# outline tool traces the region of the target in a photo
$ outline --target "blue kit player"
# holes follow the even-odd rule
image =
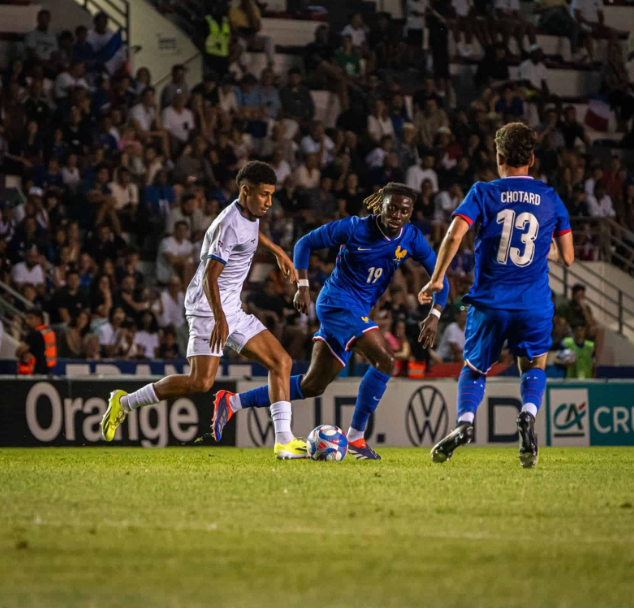
[[[420,262],[431,276],[437,258],[420,231],[409,222],[414,207],[415,193],[403,184],[390,183],[363,202],[373,214],[365,218],[351,217],[324,225],[301,238],[294,248],[294,262],[299,278],[295,306],[299,312],[306,314],[311,303],[307,270],[311,251],[340,247],[334,270],[323,286],[316,303],[316,312],[321,325],[313,339],[315,343],[309,368],[305,376],[291,376],[291,401],[322,395],[327,386],[334,381],[354,351],[364,356],[371,364],[361,382],[348,437],[350,453],[360,460],[379,460],[380,456],[365,443],[364,434],[369,419],[383,396],[395,362],[394,356],[377,326],[370,317],[370,311],[387,288],[398,268],[409,258]],[[264,386],[236,395],[223,391],[217,393],[212,429],[215,438],[219,440],[224,426],[234,412],[244,407],[269,407],[268,387]],[[421,339],[433,342],[441,314],[450,289],[445,278],[434,296],[419,296],[421,303],[433,302],[432,310],[421,326]]]
[[[473,440],[475,412],[484,397],[486,374],[497,360],[505,340],[517,359],[521,375],[520,391],[523,406],[517,420],[520,446],[519,456],[522,467],[534,467],[538,458],[538,447],[534,424],[546,386],[545,363],[551,344],[552,319],[554,312],[548,280],[548,263],[553,237],[559,253],[567,267],[574,262],[573,240],[567,210],[553,189],[529,176],[529,168],[533,165],[537,136],[533,129],[521,123],[510,123],[498,130],[495,138],[499,179],[492,182],[474,184],[461,205],[453,213],[454,218],[440,249],[436,266],[430,282],[421,290],[428,296],[443,289],[446,272],[464,236],[473,224],[480,224],[475,241],[475,281],[464,301],[470,304],[465,330],[464,365],[458,383],[458,422],[456,428],[432,449],[431,455],[433,462],[446,462],[456,448]]]

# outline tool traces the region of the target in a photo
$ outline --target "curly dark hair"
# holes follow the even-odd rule
[[[513,167],[522,167],[529,164],[538,140],[537,133],[530,127],[520,122],[508,123],[496,132],[495,142],[498,153],[504,158],[506,165]]]
[[[395,182],[391,182],[372,195],[364,199],[364,203],[369,210],[373,213],[378,214],[380,211],[383,203],[383,199],[387,196],[398,195],[410,198],[414,203],[416,199],[416,194],[412,189],[404,184]]]
[[[259,186],[260,184],[275,185],[277,184],[277,177],[275,172],[269,164],[259,161],[250,161],[243,166],[236,177],[236,183],[239,189],[246,181],[253,186]]]

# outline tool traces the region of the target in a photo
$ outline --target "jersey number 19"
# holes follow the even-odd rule
[[[515,211],[511,209],[504,209],[497,214],[497,224],[503,223],[502,232],[497,257],[498,263],[506,265],[509,257],[516,266],[523,267],[530,265],[533,260],[535,248],[534,242],[538,235],[539,225],[537,218],[532,214],[527,212],[523,212],[516,217]],[[510,247],[513,232],[514,228],[520,230],[525,230],[528,224],[528,229],[521,235],[521,241],[525,245],[523,253],[518,247]]]

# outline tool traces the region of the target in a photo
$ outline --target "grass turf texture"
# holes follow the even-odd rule
[[[634,595],[634,449],[543,449],[538,469],[521,470],[515,449],[462,449],[445,465],[431,465],[427,451],[412,449],[382,449],[383,462],[277,462],[270,451],[206,447],[157,450],[127,449],[0,449],[0,606],[74,607],[323,606],[530,607],[631,606]]]

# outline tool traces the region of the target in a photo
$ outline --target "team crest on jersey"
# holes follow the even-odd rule
[[[401,248],[400,244],[395,252],[395,257],[393,261],[398,263],[402,261],[408,253],[407,250]]]
[[[370,318],[366,316],[362,316],[361,319],[366,323],[368,323],[369,319]]]

